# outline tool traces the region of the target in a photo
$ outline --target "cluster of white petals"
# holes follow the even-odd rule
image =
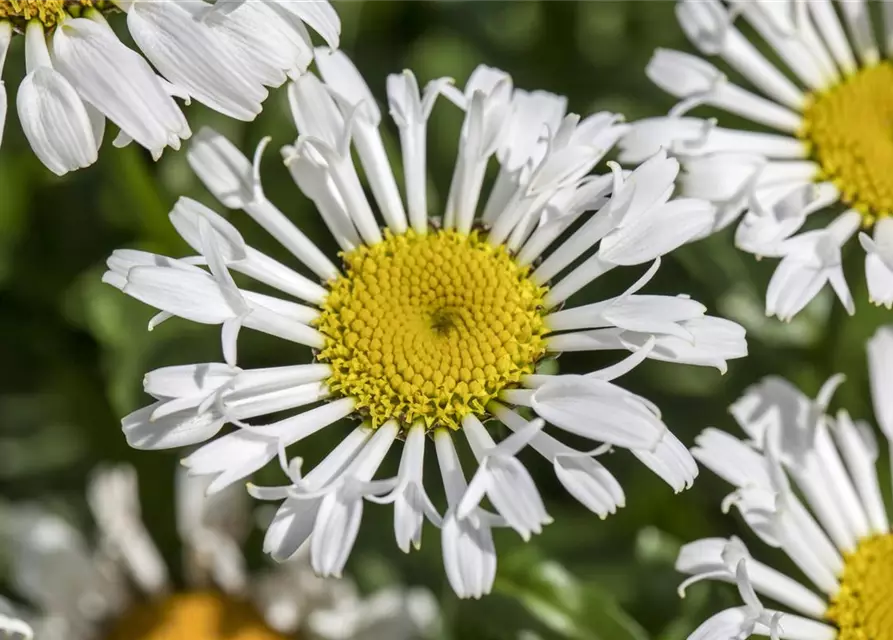
[[[449,583],[461,597],[479,597],[491,591],[496,569],[492,528],[510,527],[526,540],[550,521],[534,482],[517,455],[528,446],[552,463],[557,479],[586,507],[604,518],[626,502],[619,484],[596,457],[611,447],[626,448],[678,492],[691,485],[697,472],[693,458],[662,422],[655,405],[612,382],[647,358],[726,369],[726,360],[747,354],[742,327],[705,314],[706,308],[687,297],[639,294],[658,268],[660,256],[701,234],[712,224],[714,209],[702,200],[672,197],[679,164],[661,152],[630,172],[616,165],[608,175],[589,174],[627,128],[614,113],[598,113],[585,118],[566,112],[562,96],[516,89],[507,73],[481,65],[461,90],[446,79],[432,80],[423,91],[410,71],[387,78],[389,109],[400,135],[406,197],[402,198],[379,132],[383,117],[368,86],[345,54],[324,49],[315,53],[321,76],[305,73],[288,88],[299,138],[281,151],[298,187],[314,204],[338,245],[345,251],[382,241],[382,225],[394,233],[427,233],[434,221],[463,233],[483,227],[488,243],[505,246],[518,263],[532,266],[533,281],[548,285],[547,352],[616,350],[628,355],[617,364],[587,375],[532,375],[488,406],[486,416],[465,415],[460,428],[479,466],[469,481],[462,469],[454,435],[441,426],[401,425],[395,417],[375,429],[360,423],[309,472],[298,457],[288,460],[285,449],[355,413],[356,399],[329,390],[330,365],[320,362],[251,370],[237,366],[237,337],[243,326],[316,349],[325,341],[313,323],[339,268],[266,198],[259,181],[260,146],[252,163],[224,138],[209,129],[199,133],[189,152],[190,165],[223,206],[246,212],[292,254],[308,277],[252,248],[226,218],[192,200],[181,198],[169,217],[197,256],[177,259],[134,251],[115,251],[104,280],[160,311],[153,324],[174,316],[221,327],[223,362],[175,366],[148,373],[144,388],[157,401],[123,419],[124,436],[137,449],[161,449],[206,443],[183,460],[192,473],[211,476],[210,490],[217,492],[277,459],[289,479],[283,487],[249,487],[255,498],[283,501],[266,534],[264,549],[279,561],[289,558],[308,540],[313,568],[322,575],[340,575],[357,537],[366,501],[394,504],[394,533],[401,550],[419,545],[425,518],[442,528],[443,556]],[[439,94],[466,114],[443,218],[429,214],[426,168],[426,122]],[[598,277],[620,266],[651,265],[628,291],[598,303],[558,310],[558,306]],[[432,503],[423,485],[425,445],[432,438],[448,504],[443,512]],[[376,478],[379,467],[399,436],[406,438],[397,477]],[[280,290],[282,297],[261,294],[236,284],[233,272]],[[501,168],[486,201],[482,196],[486,167],[494,156]],[[558,432],[594,442],[580,451],[543,430],[547,423]],[[481,417],[500,421],[512,435],[497,444]],[[361,185],[352,150],[363,168],[380,220]],[[298,413],[271,423],[250,422],[272,413],[292,410]],[[482,508],[486,496],[497,514]],[[226,423],[236,428],[218,436]]]
[[[676,569],[692,576],[679,588],[682,595],[689,584],[706,579],[737,583],[747,606],[720,612],[701,625],[689,638],[699,640],[743,639],[755,634],[795,640],[833,640],[839,632],[826,621],[830,601],[838,594],[845,556],[855,551],[860,540],[891,531],[877,475],[878,444],[869,425],[852,419],[844,409],[827,416],[828,402],[843,378],[836,375],[823,386],[815,400],[806,396],[784,379],[770,376],[751,388],[731,406],[731,413],[746,434],[746,441],[720,430],[707,428],[696,440],[693,457],[736,489],[723,502],[724,511],[734,507],[761,541],[785,552],[811,584],[807,586],[753,557],[739,538],[706,538],[684,545],[677,560]],[[869,371],[876,418],[886,439],[893,441],[893,396],[889,393],[893,380],[893,327],[881,328],[868,344]],[[785,607],[783,612],[763,607],[754,594],[759,594]]]
[[[180,149],[181,141],[192,136],[189,125],[175,97],[187,102],[194,100],[237,120],[251,121],[260,113],[269,88],[304,74],[314,55],[308,25],[332,47],[338,46],[341,20],[326,0],[249,0],[239,3],[177,2],[165,0],[117,0],[113,6],[125,13],[128,30],[141,52],[134,51],[119,39],[101,11],[86,7],[78,17],[63,17],[49,29],[35,18],[23,26],[27,74],[17,89],[15,104],[20,123],[31,148],[44,165],[59,176],[95,163],[108,119],[121,130],[112,143],[119,147],[135,142],[159,158],[166,147]],[[0,20],[0,75],[15,32],[11,21]],[[7,107],[6,87],[0,81],[0,142],[3,132]]]
[[[620,143],[622,161],[640,161],[663,147],[684,164],[679,186],[684,195],[707,199],[717,207],[710,234],[740,219],[735,238],[736,246],[756,256],[781,259],[767,290],[766,314],[788,321],[801,311],[828,283],[851,315],[855,306],[842,268],[841,249],[860,230],[862,215],[855,208],[843,210],[830,223],[799,234],[810,216],[840,202],[841,194],[837,186],[823,174],[808,145],[800,138],[811,94],[819,94],[859,70],[859,62],[867,69],[880,60],[866,1],[856,0],[838,3],[840,16],[830,0],[799,2],[795,0],[681,0],[676,7],[677,19],[693,46],[706,56],[717,57],[753,86],[755,91],[733,84],[719,68],[699,56],[658,48],[645,71],[654,83],[681,101],[666,116],[645,119],[633,124],[631,132]],[[858,233],[866,254],[865,266],[871,302],[889,307],[893,304],[893,221],[884,214],[875,221],[873,235]],[[752,121],[757,129],[769,128],[774,133],[719,127],[716,120],[687,116],[697,106],[714,107]],[[735,24],[743,19],[785,66],[779,69]],[[885,32],[893,34],[893,22],[885,21]]]
[[[84,535],[63,518],[35,505],[18,506],[3,510],[0,538],[11,552],[11,582],[18,593],[29,600],[29,624],[0,614],[0,630],[30,638],[45,640],[98,640],[143,599],[174,597],[167,567],[142,521],[135,468],[124,465],[94,470],[87,489],[87,497],[97,528],[97,541],[92,546]],[[315,576],[309,564],[306,549],[289,562],[260,572],[250,572],[240,549],[252,525],[249,496],[235,487],[208,497],[206,479],[191,477],[182,469],[176,477],[176,523],[182,546],[186,588],[201,591],[211,585],[231,597],[250,600],[270,628],[284,634],[298,633],[323,640],[369,640],[384,637],[406,640],[427,636],[439,625],[439,612],[432,595],[425,590],[384,589],[364,598],[351,581],[326,581]]]

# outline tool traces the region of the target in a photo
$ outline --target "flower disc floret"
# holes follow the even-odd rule
[[[840,191],[842,202],[859,210],[867,225],[893,213],[893,64],[885,61],[874,66],[864,68],[828,90],[813,96],[804,113],[804,126],[799,135],[810,144],[813,155],[821,167],[822,179],[832,181]]]
[[[345,273],[333,284],[316,326],[327,340],[317,359],[331,365],[333,372],[327,383],[332,390],[357,399],[357,410],[377,426],[390,419],[397,419],[407,428],[417,420],[458,429],[464,415],[485,413],[485,406],[504,389],[518,385],[522,377],[533,372],[536,362],[545,354],[544,296],[547,290],[529,279],[529,268],[518,265],[503,246],[492,247],[477,231],[467,235],[454,231],[443,230],[421,235],[411,231],[400,235],[387,234],[384,241],[371,246],[361,246],[344,255]]]
[[[208,591],[175,594],[138,605],[124,615],[108,635],[107,640],[174,640],[187,637],[193,640],[277,640],[286,638],[270,628],[252,604],[217,592]]]
[[[839,590],[832,600],[826,616],[839,628],[838,640],[893,640],[893,607],[890,603],[893,598],[893,534],[881,534],[863,539],[854,552],[845,555],[844,569]]]
[[[111,8],[111,4],[101,0],[0,0],[0,19],[10,19],[18,26],[23,28],[26,23],[31,20],[37,20],[47,27],[52,27],[69,15],[76,17],[80,15],[81,11],[85,8],[97,6],[100,10],[108,4]]]

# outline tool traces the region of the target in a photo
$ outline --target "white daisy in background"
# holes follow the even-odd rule
[[[252,576],[239,549],[252,523],[245,491],[231,489],[207,498],[205,481],[180,472],[177,478],[177,528],[182,542],[185,586],[173,585],[166,566],[142,522],[135,469],[124,465],[97,471],[90,480],[87,497],[97,525],[98,542],[93,548],[79,531],[61,517],[35,506],[15,506],[4,509],[0,532],[8,552],[12,588],[30,601],[29,621],[38,640],[168,640],[179,637],[194,640],[286,640],[293,638],[328,640],[409,640],[424,637],[435,629],[440,620],[436,603],[428,591],[388,589],[361,598],[352,582],[325,580],[314,575],[303,551],[293,560]],[[27,636],[27,632],[13,625],[10,630]]]
[[[286,487],[249,487],[259,499],[284,500],[266,535],[264,549],[283,561],[310,538],[311,564],[320,575],[340,575],[356,538],[366,499],[394,504],[394,534],[403,551],[420,544],[424,518],[442,527],[443,556],[449,582],[460,597],[479,597],[492,589],[496,563],[491,527],[510,526],[526,540],[550,521],[533,480],[516,456],[528,445],[553,464],[558,479],[576,499],[603,518],[625,503],[621,487],[596,458],[603,448],[579,451],[542,430],[546,421],[558,432],[629,450],[679,492],[693,482],[697,468],[684,446],[666,428],[655,405],[611,382],[646,358],[718,367],[747,353],[742,327],[705,314],[705,307],[687,297],[638,294],[657,269],[660,256],[700,234],[713,221],[713,207],[701,200],[671,198],[679,164],[660,153],[630,173],[615,165],[613,175],[588,175],[626,129],[616,114],[566,115],[564,97],[515,89],[507,73],[481,65],[461,92],[446,79],[434,80],[421,92],[411,71],[387,78],[389,108],[400,134],[406,198],[404,205],[379,132],[381,113],[363,78],[343,53],[318,50],[316,58],[323,80],[306,73],[288,88],[299,140],[281,151],[303,195],[312,200],[342,251],[338,265],[323,253],[265,197],[259,181],[260,145],[253,164],[220,134],[201,130],[188,153],[190,164],[207,187],[228,208],[241,209],[279,241],[312,276],[306,276],[250,247],[230,222],[198,202],[183,197],[169,214],[175,228],[199,256],[179,260],[133,250],[115,251],[103,280],[161,311],[150,326],[172,316],[222,326],[223,362],[173,366],[148,373],[144,389],[158,401],[125,417],[122,428],[130,445],[142,449],[166,449],[210,441],[183,460],[192,473],[212,476],[211,492],[240,481],[278,457],[290,480]],[[426,122],[439,94],[466,112],[446,209],[430,216],[426,184]],[[268,369],[237,368],[237,337],[243,326],[313,348],[313,362]],[[628,291],[598,303],[562,309],[567,298],[615,267],[651,264]],[[359,422],[312,471],[302,470],[300,457],[287,462],[284,449],[346,417]],[[631,351],[616,365],[585,375],[544,375],[537,366],[562,351]],[[430,500],[422,482],[426,442],[433,440],[447,498],[445,515]],[[397,439],[405,442],[397,478],[374,480],[380,463]],[[469,484],[454,446],[457,436],[466,440],[478,465]],[[278,298],[237,285],[231,271],[283,292]],[[481,188],[492,155],[500,161],[500,171],[484,203]],[[355,150],[384,226],[375,215],[351,158]],[[246,421],[297,408],[297,415],[266,424]],[[486,495],[498,515],[480,507]],[[513,434],[498,443],[493,436],[506,430]],[[237,429],[216,438],[227,422]]]
[[[654,83],[681,100],[668,116],[640,121],[622,144],[621,160],[636,161],[663,146],[682,161],[681,190],[684,195],[706,198],[718,206],[713,229],[720,230],[744,213],[736,233],[736,246],[755,255],[781,259],[767,290],[766,313],[789,321],[829,283],[850,314],[855,307],[841,265],[841,247],[863,227],[858,239],[867,253],[865,265],[870,298],[875,304],[893,305],[893,95],[893,63],[883,57],[874,36],[868,1],[848,0],[832,4],[831,0],[732,0],[725,5],[717,0],[684,0],[677,5],[677,19],[691,42],[705,55],[718,56],[756,91],[734,85],[719,68],[699,57],[676,51],[658,49],[645,71]],[[703,104],[749,119],[767,132],[724,128],[716,122],[684,115]],[[882,1],[886,52],[893,50],[893,5]],[[743,19],[760,38],[752,44],[735,23]],[[822,222],[799,234],[808,217],[823,211]],[[781,66],[762,54],[764,44]]]
[[[684,546],[677,560],[677,570],[692,575],[679,590],[703,578],[738,583],[746,605],[714,615],[689,637],[698,640],[743,639],[753,634],[798,640],[886,640],[893,637],[893,538],[877,475],[878,444],[869,425],[853,420],[843,409],[833,417],[826,415],[827,404],[843,376],[835,376],[822,388],[816,401],[807,397],[783,379],[770,377],[751,388],[730,409],[747,436],[746,442],[718,429],[705,429],[692,452],[701,463],[737,488],[723,503],[723,510],[736,506],[748,525],[762,541],[787,553],[811,587],[755,559],[739,539],[706,538]],[[893,442],[893,327],[880,329],[868,344],[871,386],[876,416],[884,435]],[[758,594],[781,605],[783,613],[762,606]]]
[[[156,160],[167,146],[177,149],[192,132],[175,98],[194,99],[229,117],[250,122],[260,113],[269,88],[282,85],[288,77],[298,78],[312,61],[313,51],[307,25],[319,33],[330,46],[337,47],[341,21],[326,0],[249,0],[225,12],[202,0],[187,2],[163,0],[0,0],[0,76],[14,34],[24,34],[27,75],[17,90],[15,103],[22,129],[37,157],[58,176],[95,163],[102,141],[107,118],[121,129],[113,144],[120,147],[134,141],[149,150]],[[142,55],[124,45],[108,25],[107,17],[124,12],[129,30]],[[2,138],[7,108],[6,88],[0,80],[0,142]]]

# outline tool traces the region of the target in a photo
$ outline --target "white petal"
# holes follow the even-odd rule
[[[453,515],[448,515],[441,530],[444,564],[449,583],[459,598],[471,598],[478,599],[490,592],[495,578],[497,558],[490,528],[484,526],[476,527],[467,519],[459,520]]]
[[[53,60],[55,65],[75,88],[81,97],[101,112],[137,142],[155,154],[159,154],[167,146],[179,148],[179,138],[188,138],[191,134],[185,118],[155,73],[143,58],[123,45],[108,27],[86,19],[67,19],[53,34]]]
[[[893,383],[893,330],[889,327],[881,327],[868,342],[867,350],[869,366],[871,395],[873,402],[875,415],[878,423],[888,440],[893,440]]]
[[[649,215],[609,235],[603,240],[599,250],[599,255],[602,259],[615,264],[628,265],[641,264],[668,253],[712,228],[715,209],[707,201],[691,199],[676,199],[652,210]]]
[[[232,209],[241,208],[254,199],[256,186],[251,163],[239,149],[223,135],[208,127],[202,127],[194,137],[187,153],[187,159],[192,169],[210,192],[225,206]]]
[[[760,123],[795,134],[801,123],[801,117],[792,111],[730,83],[718,69],[703,59],[681,52],[657,48],[646,69],[646,73],[653,82],[676,97],[690,100],[696,105],[704,104],[720,108]]]
[[[209,488],[209,492],[218,491],[258,470],[278,455],[280,446],[287,447],[350,414],[354,407],[354,399],[341,398],[270,425],[250,429],[242,428],[205,445],[182,461],[196,475],[217,475]]]
[[[225,422],[223,416],[212,411],[199,412],[194,408],[184,409],[152,420],[153,413],[165,403],[158,402],[133,412],[122,419],[122,429],[129,445],[138,449],[164,449],[185,446],[205,441],[217,434]]]
[[[152,1],[134,1],[127,15],[128,28],[134,40],[153,64],[169,81],[185,90],[190,96],[217,111],[235,119],[250,121],[261,111],[261,102],[267,97],[267,93],[249,67],[209,26],[198,20],[182,4]]]
[[[666,431],[657,446],[654,450],[632,449],[632,453],[644,464],[671,486],[677,493],[692,486],[698,474],[698,468],[693,458],[684,445],[670,432]]]
[[[531,405],[538,415],[558,427],[590,439],[629,448],[650,449],[657,445],[666,428],[639,398],[607,382],[585,377],[566,375],[535,389]]]
[[[231,46],[253,69],[258,80],[268,86],[279,87],[286,79],[286,74],[294,78],[306,71],[313,58],[313,52],[309,34],[301,21],[292,14],[279,10],[273,3],[253,2],[242,2],[238,8],[223,19],[212,19],[205,21],[212,29],[226,38]]]
[[[341,26],[340,18],[335,10],[327,0],[305,0],[301,2],[294,2],[275,0],[278,6],[294,14],[321,36],[329,47],[338,48]]]
[[[381,213],[393,233],[402,233],[407,229],[406,216],[394,176],[378,128],[381,118],[375,99],[358,70],[343,52],[321,49],[316,52],[316,62],[322,76],[328,85],[359,116],[355,124],[354,139],[361,163]]]
[[[693,45],[708,55],[718,55],[769,96],[793,108],[800,108],[804,100],[803,92],[760,53],[757,49],[732,23],[732,18],[724,5],[716,0],[685,0],[676,5],[676,13],[679,23]]]

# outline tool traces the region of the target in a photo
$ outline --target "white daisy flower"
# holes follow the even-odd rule
[[[87,497],[97,525],[98,539],[94,547],[67,520],[33,505],[6,508],[0,530],[9,551],[12,587],[30,602],[30,622],[37,640],[163,640],[169,638],[275,640],[301,637],[322,640],[408,640],[429,635],[439,623],[439,612],[432,595],[424,590],[385,589],[363,599],[351,581],[332,581],[317,577],[311,570],[305,550],[289,562],[252,575],[239,548],[251,526],[248,495],[235,488],[206,497],[207,482],[180,472],[177,477],[177,527],[183,547],[184,586],[174,585],[166,565],[141,521],[136,470],[123,465],[96,470],[89,482]],[[0,629],[30,637],[28,627],[17,621]]]
[[[24,134],[40,161],[58,176],[94,164],[103,139],[106,118],[121,129],[113,144],[120,147],[134,141],[149,150],[157,160],[168,145],[175,149],[192,134],[186,119],[174,98],[194,99],[229,117],[250,122],[259,114],[270,87],[276,87],[306,71],[314,55],[307,25],[319,33],[330,46],[337,47],[341,21],[326,0],[287,1],[275,0],[250,0],[225,13],[212,3],[162,0],[0,0],[0,78],[7,52],[16,33],[24,34],[27,74],[17,91],[15,105]],[[124,12],[127,26],[142,55],[124,45],[109,26],[106,16]],[[0,142],[7,109],[6,88],[0,80]]]
[[[766,313],[789,321],[829,283],[851,315],[855,307],[841,264],[841,249],[862,228],[858,238],[866,253],[865,266],[871,302],[893,307],[893,142],[889,115],[893,66],[876,43],[867,1],[849,0],[831,4],[831,0],[683,0],[677,4],[677,19],[693,45],[706,56],[718,56],[726,64],[719,68],[694,54],[658,49],[645,71],[654,83],[681,100],[668,116],[643,120],[621,144],[621,160],[636,161],[664,146],[682,161],[681,191],[684,195],[708,199],[717,206],[713,230],[719,230],[742,216],[736,234],[736,246],[757,256],[782,259],[767,289]],[[686,116],[689,111],[704,104],[753,121],[755,130],[725,128],[715,121]],[[887,56],[893,51],[893,15],[882,2]],[[742,18],[760,41],[752,43],[737,24]],[[737,86],[725,76],[727,68],[751,86]],[[809,231],[800,232],[809,217],[820,212],[822,223],[808,225]],[[781,65],[761,53],[767,47]]]
[[[559,481],[583,504],[603,518],[625,503],[620,485],[595,457],[604,449],[580,451],[542,430],[544,425],[609,446],[627,448],[679,492],[693,482],[697,468],[685,448],[666,428],[655,405],[611,382],[646,358],[726,368],[726,360],[746,355],[743,328],[706,314],[703,306],[687,297],[638,294],[657,270],[660,256],[702,232],[712,222],[713,208],[702,200],[671,198],[679,164],[661,152],[630,173],[615,165],[613,175],[588,175],[626,128],[616,114],[566,115],[564,97],[516,90],[506,72],[479,66],[461,92],[446,79],[434,80],[421,92],[411,71],[387,78],[389,108],[400,134],[406,199],[402,199],[379,133],[381,113],[367,85],[345,54],[323,50],[316,55],[323,79],[305,74],[289,88],[299,138],[282,153],[299,187],[314,203],[342,251],[337,266],[265,197],[258,178],[263,143],[251,162],[218,133],[201,131],[189,152],[190,164],[212,193],[228,208],[243,210],[292,253],[310,278],[252,248],[226,219],[197,202],[182,197],[169,218],[199,256],[179,260],[137,251],[116,251],[103,280],[161,311],[151,326],[173,315],[222,327],[223,363],[192,364],[151,371],[144,387],[157,401],[122,420],[129,444],[142,450],[179,447],[212,440],[183,460],[192,473],[213,476],[210,491],[221,490],[278,458],[290,479],[286,487],[250,487],[255,498],[284,501],[267,532],[264,548],[277,560],[288,559],[309,537],[312,566],[322,575],[340,575],[356,538],[366,499],[394,504],[394,534],[401,549],[419,546],[425,518],[441,527],[447,578],[460,597],[478,597],[491,591],[496,565],[491,528],[508,525],[526,539],[550,521],[534,482],[517,456],[528,445],[552,463]],[[426,179],[426,121],[441,93],[466,113],[444,215],[430,215]],[[313,348],[313,362],[266,369],[237,367],[237,336],[243,326]],[[284,449],[346,417],[359,422],[319,465],[305,473],[298,457],[287,463]],[[585,375],[538,374],[539,364],[563,351],[619,350],[630,354],[614,366]],[[561,308],[567,299],[615,267],[651,265],[625,293],[590,305]],[[422,483],[426,443],[432,439],[448,500],[445,515],[432,503]],[[376,480],[378,467],[397,439],[405,442],[397,478]],[[469,481],[461,466],[454,439],[462,433],[479,465]],[[279,298],[236,284],[232,272],[281,290]],[[490,157],[500,160],[500,171],[485,201],[482,190]],[[362,166],[383,225],[361,185],[351,147]],[[269,424],[247,421],[290,409],[298,414]],[[498,513],[480,507],[485,495]],[[227,422],[237,429],[217,437]]]
[[[705,429],[692,452],[701,463],[736,488],[723,503],[724,511],[734,505],[757,536],[768,545],[783,550],[803,574],[796,579],[754,558],[740,539],[706,538],[682,547],[676,569],[691,576],[680,588],[681,594],[689,584],[705,579],[738,583],[747,606],[729,609],[710,618],[689,637],[700,640],[744,639],[752,634],[799,640],[881,640],[892,637],[893,609],[890,605],[893,558],[893,538],[876,471],[879,449],[871,428],[841,410],[833,417],[826,415],[828,402],[843,376],[835,376],[826,383],[815,400],[808,398],[785,380],[771,377],[752,387],[730,409],[747,436],[746,442],[718,429]],[[887,440],[893,439],[893,327],[881,328],[868,344],[871,387],[876,417]],[[780,605],[780,610],[765,608],[758,600],[758,594]]]

